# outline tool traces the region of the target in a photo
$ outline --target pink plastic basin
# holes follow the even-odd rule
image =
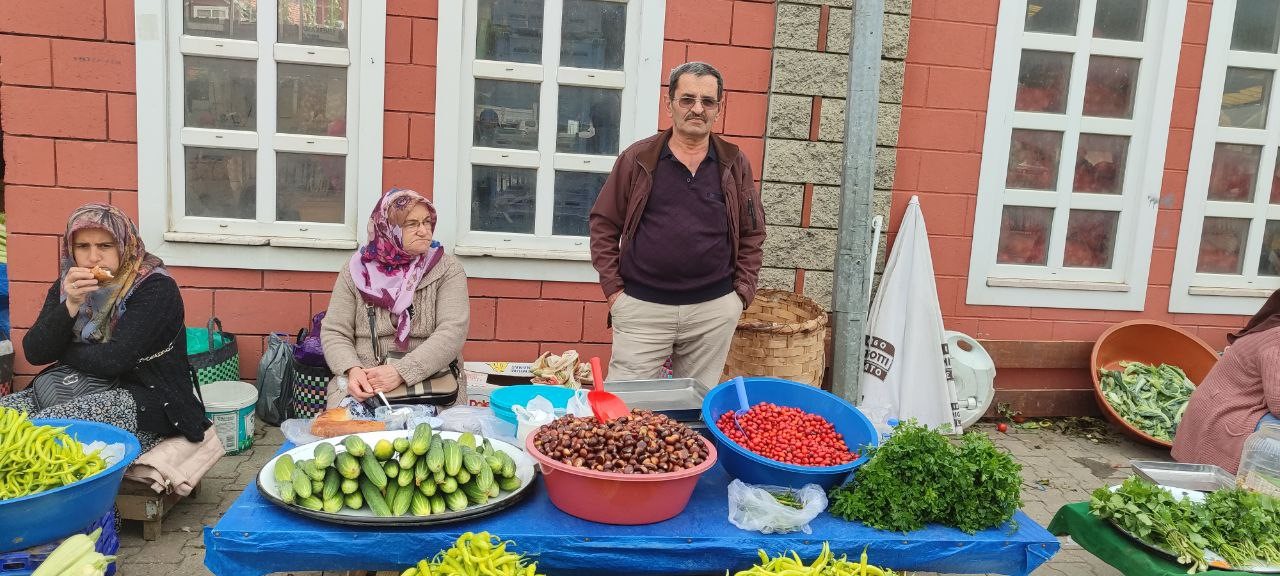
[[[571,466],[552,459],[541,453],[535,446],[536,431],[527,436],[525,449],[540,465],[549,497],[552,503],[563,512],[582,519],[606,524],[629,525],[651,524],[669,519],[681,513],[688,503],[699,476],[715,464],[717,456],[714,444],[701,437],[707,450],[707,459],[696,467],[675,472],[656,474],[627,474],[595,471]]]

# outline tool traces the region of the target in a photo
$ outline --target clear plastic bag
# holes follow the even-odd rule
[[[489,408],[468,406],[459,404],[439,412],[436,418],[440,420],[440,429],[458,432],[470,432],[474,434],[515,444],[516,440],[516,431],[515,427],[497,417]]]
[[[801,531],[808,535],[812,533],[809,523],[827,507],[828,500],[822,488],[815,484],[809,484],[798,490],[782,487],[762,485],[750,485],[736,479],[728,485],[729,521],[735,526],[744,530],[757,531],[767,534]],[[788,494],[802,507],[796,508],[779,502],[773,494]]]

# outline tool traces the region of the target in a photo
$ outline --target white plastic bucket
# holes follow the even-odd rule
[[[251,384],[239,381],[216,381],[200,387],[205,406],[205,414],[213,423],[214,429],[227,455],[236,454],[251,447],[254,433],[254,408],[258,393],[256,388]]]

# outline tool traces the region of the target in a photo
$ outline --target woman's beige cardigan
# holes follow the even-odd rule
[[[446,368],[453,359],[462,367],[461,353],[469,328],[469,301],[466,275],[461,264],[449,255],[443,255],[440,261],[421,280],[415,292],[407,355],[393,362],[405,382],[418,382]],[[343,375],[352,367],[370,368],[377,365],[372,346],[366,306],[354,284],[348,267],[344,266],[338,276],[322,326],[321,339],[326,362],[335,375]],[[388,310],[374,307],[380,346],[383,352],[397,350],[394,335],[394,323]],[[346,395],[346,389],[338,389],[336,376],[329,383],[327,398],[329,407],[335,407]],[[458,401],[465,403],[467,396],[464,378],[460,378]]]

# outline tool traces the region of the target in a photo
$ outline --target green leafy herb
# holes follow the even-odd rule
[[[1090,510],[1095,516],[1111,520],[1125,530],[1146,542],[1175,553],[1179,563],[1189,565],[1188,574],[1208,570],[1205,550],[1212,550],[1234,567],[1242,567],[1263,563],[1280,563],[1280,535],[1275,528],[1280,522],[1280,502],[1268,496],[1237,488],[1209,493],[1202,503],[1194,503],[1189,499],[1179,499],[1160,487],[1131,476],[1115,492],[1103,486],[1092,493]]]
[[[1180,368],[1165,364],[1153,366],[1137,362],[1121,362],[1122,371],[1099,369],[1099,383],[1108,404],[1126,421],[1154,438],[1171,441],[1195,387]]]
[[[1021,467],[1006,453],[1000,450],[984,435],[975,432],[965,433],[958,446],[941,434],[913,421],[897,425],[889,440],[872,450],[870,460],[858,469],[852,483],[835,489],[831,492],[829,512],[847,520],[855,520],[880,529],[906,532],[921,528],[927,523],[934,522],[953,526],[970,533],[1002,524],[1009,520],[1020,505]]]

